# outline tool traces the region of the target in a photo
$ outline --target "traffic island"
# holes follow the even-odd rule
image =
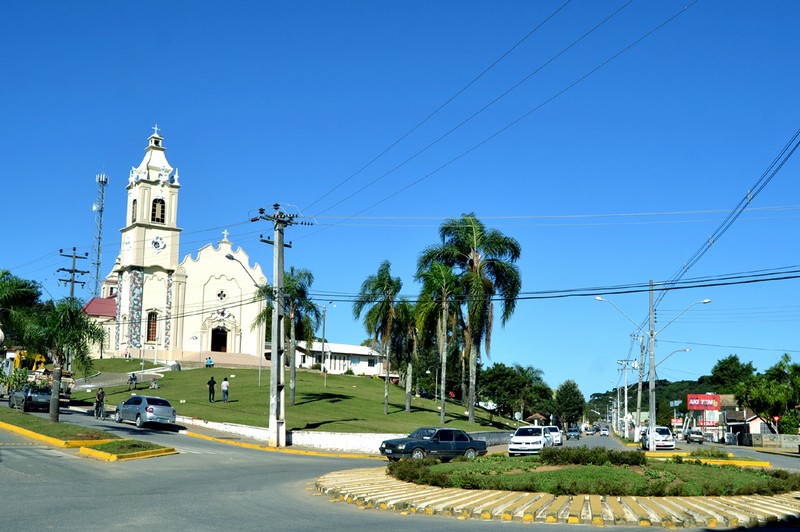
[[[570,524],[589,524],[596,527],[615,526],[654,526],[666,528],[700,527],[717,528],[751,527],[773,525],[779,522],[786,524],[800,523],[800,491],[771,496],[691,497],[650,497],[583,495],[567,495],[555,496],[551,494],[492,490],[474,490],[425,486],[397,480],[387,474],[385,467],[333,472],[319,478],[316,483],[317,490],[335,500],[356,504],[363,508],[380,509],[408,514],[435,515],[471,519]]]

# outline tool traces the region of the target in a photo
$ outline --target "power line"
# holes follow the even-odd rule
[[[573,0],[567,0],[558,8],[530,31],[521,39],[483,70],[468,83],[447,99],[413,127],[402,135],[381,152],[348,177],[337,184],[307,206],[304,210],[307,210],[325,198],[358,175],[387,153],[443,109],[480,79],[497,65],[518,47],[536,32],[569,4]],[[327,208],[324,212],[338,205],[342,201]],[[352,195],[343,200],[349,199]]]

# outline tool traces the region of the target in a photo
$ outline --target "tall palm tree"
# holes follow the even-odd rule
[[[50,408],[50,421],[59,422],[59,395],[62,373],[67,354],[79,365],[90,365],[89,354],[91,346],[103,340],[104,334],[103,327],[91,320],[82,310],[82,303],[77,298],[65,298],[49,306],[45,313],[30,314],[24,324],[23,341],[29,350],[50,354],[53,361],[53,381]]]
[[[434,316],[436,321],[436,341],[439,352],[440,370],[440,422],[444,423],[446,407],[446,377],[448,346],[448,324],[458,320],[456,315],[451,316],[451,309],[457,309],[455,298],[458,287],[458,278],[451,268],[438,261],[434,261],[426,269],[418,271],[417,279],[422,281],[422,287],[417,308],[417,330],[426,330],[425,324]]]
[[[13,338],[15,335],[15,315],[18,309],[22,309],[29,308],[35,305],[39,298],[40,292],[38,288],[34,282],[25,280],[13,275],[7,270],[0,270],[0,330],[5,329],[0,335],[0,346],[4,341],[4,337]]]
[[[318,328],[321,320],[321,314],[318,307],[309,298],[309,292],[314,280],[314,276],[310,270],[290,267],[289,271],[285,272],[283,289],[285,310],[289,326],[287,331],[289,348],[288,359],[290,367],[290,386],[289,403],[292,407],[295,403],[296,379],[296,349],[298,336],[306,340],[310,347],[309,340],[313,338],[313,331]],[[252,326],[254,328],[261,324],[271,323],[272,311],[273,288],[269,285],[259,286],[259,297],[264,297],[268,303],[264,309],[256,317]]]
[[[416,306],[403,297],[396,306],[396,315],[394,349],[398,363],[406,362],[405,378],[406,384],[406,401],[405,406],[406,412],[411,413],[411,406],[413,375],[413,366],[418,357],[418,334],[416,325],[415,308]]]
[[[353,305],[353,316],[358,320],[364,312],[364,324],[366,329],[373,337],[373,341],[380,343],[381,349],[386,359],[384,401],[384,414],[388,416],[390,360],[392,332],[396,317],[395,300],[402,287],[402,280],[398,277],[392,277],[390,271],[391,265],[389,261],[383,261],[375,275],[368,276],[362,284],[361,289]]]
[[[469,394],[468,403],[469,421],[474,423],[474,411],[476,396],[477,361],[480,355],[480,343],[484,342],[487,355],[490,351],[493,317],[493,300],[498,296],[502,307],[501,322],[503,326],[513,313],[521,286],[521,278],[518,267],[514,264],[521,254],[521,247],[516,239],[506,236],[496,229],[488,229],[477,218],[473,212],[456,219],[447,219],[440,227],[439,232],[442,243],[425,248],[418,262],[423,268],[435,261],[439,261],[458,270],[467,307],[466,328],[465,332],[469,354]]]

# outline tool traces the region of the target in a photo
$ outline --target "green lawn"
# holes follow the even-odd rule
[[[389,415],[383,415],[384,380],[360,376],[328,375],[326,387],[319,372],[297,371],[296,404],[289,407],[289,387],[287,370],[285,395],[287,430],[316,430],[338,432],[409,433],[420,426],[439,425],[439,412],[433,400],[412,397],[411,413],[405,413],[405,391],[397,386],[390,386]],[[179,415],[198,418],[209,421],[226,422],[264,427],[268,425],[269,410],[270,370],[263,369],[259,388],[257,369],[226,369],[217,367],[212,369],[199,368],[165,372],[158,390],[146,390],[147,383],[140,383],[138,393],[157,395],[168,399],[175,407]],[[464,407],[456,403],[447,403],[446,425],[471,431],[492,430],[510,430],[513,422],[495,417],[492,421],[487,411],[476,408],[476,424],[468,423]],[[96,370],[109,373],[130,373],[133,364],[138,370],[138,361],[129,362],[120,359],[94,360]],[[225,376],[231,382],[229,403],[222,403],[218,384],[215,404],[209,403],[206,383],[212,375],[219,384]],[[107,406],[115,406],[130,396],[127,385],[106,388]],[[93,400],[94,392],[73,392],[73,401],[84,401],[88,406]]]
[[[6,423],[20,427],[42,435],[62,440],[91,440],[114,439],[118,436],[98,430],[86,428],[71,424],[65,423],[52,423],[47,419],[21,412],[20,410],[8,408],[6,404],[0,404],[0,422]]]

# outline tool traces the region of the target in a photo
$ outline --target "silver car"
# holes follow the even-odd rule
[[[141,427],[146,423],[175,424],[176,420],[176,411],[167,400],[159,397],[134,395],[122,403],[117,407],[115,415],[115,421],[119,423],[125,420],[134,421],[137,427]]]

